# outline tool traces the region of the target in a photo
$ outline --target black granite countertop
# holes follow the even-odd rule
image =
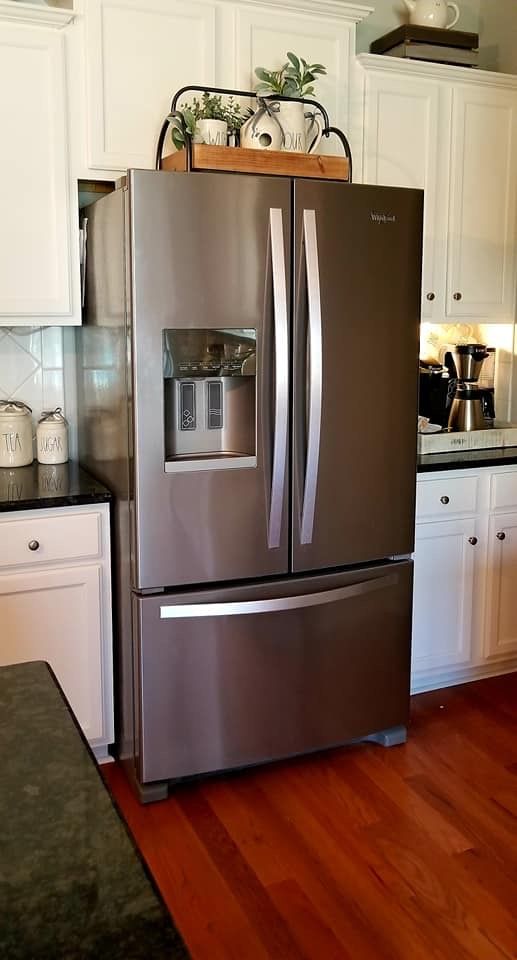
[[[58,465],[41,465],[35,460],[31,465],[15,468],[0,468],[0,511],[7,511],[79,505],[107,502],[111,501],[111,493],[99,482],[94,479],[74,461]]]
[[[185,960],[189,955],[104,784],[88,746],[50,670],[43,661],[0,667],[0,761],[3,782],[0,792],[0,955],[3,960]]]
[[[467,451],[451,451],[442,453],[420,454],[417,458],[417,473],[437,471],[454,470],[481,467],[494,467],[505,465],[517,464],[517,447],[507,447],[503,448],[482,449]]]

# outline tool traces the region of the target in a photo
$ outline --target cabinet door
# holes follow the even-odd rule
[[[236,84],[243,89],[253,89],[258,81],[254,73],[255,67],[260,66],[277,70],[286,60],[287,51],[293,51],[310,62],[325,64],[328,73],[317,80],[314,97],[329,111],[331,124],[347,132],[349,128],[349,113],[348,92],[350,88],[350,66],[354,52],[355,34],[355,25],[325,16],[286,9],[280,3],[277,10],[272,5],[266,9],[248,4],[236,7],[236,26],[234,43],[236,67]],[[342,148],[337,140],[332,138],[321,141],[317,153],[342,154]],[[228,38],[225,45],[228,50]]]
[[[476,523],[474,518],[433,523],[417,524],[415,541],[414,594],[412,656],[412,674],[469,661],[471,654],[471,629],[474,594],[474,571],[475,553],[481,548],[476,542]]]
[[[517,91],[496,88],[480,84],[466,86],[458,85],[453,91],[452,149],[451,156],[451,191],[448,236],[447,291],[446,315],[456,318],[464,317],[513,322],[516,247],[515,242],[517,156]]]
[[[112,738],[111,721],[106,714],[103,697],[102,643],[100,602],[101,588],[101,565],[87,565],[63,569],[41,570],[0,576],[0,620],[2,627],[0,638],[0,665],[46,659],[54,670],[62,687],[88,740],[104,739],[106,743]]]
[[[153,168],[156,142],[162,121],[169,111],[172,96],[181,87],[189,82],[197,84],[214,84],[215,4],[188,2],[184,0],[87,0],[86,8],[87,30],[88,150],[90,167],[101,169]]]
[[[56,31],[0,23],[0,129],[2,135],[0,193],[0,324],[9,325],[35,324],[35,317],[47,318],[41,322],[72,323],[71,260],[68,166],[68,151],[66,127],[64,40]]]
[[[484,652],[486,657],[502,657],[517,653],[517,513],[491,517],[489,524],[487,599]]]
[[[446,135],[442,128],[438,136],[440,111],[447,117],[446,106],[451,94],[442,85],[434,80],[367,70],[365,77],[365,110],[363,179],[365,183],[425,189],[424,208],[424,234],[422,288],[422,317],[429,320],[439,315],[442,290],[435,247],[439,231],[437,202],[440,155]]]

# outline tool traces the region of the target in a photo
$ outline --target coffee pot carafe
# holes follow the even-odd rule
[[[448,427],[450,431],[469,431],[483,429],[486,425],[483,409],[483,392],[478,383],[484,360],[490,355],[486,345],[471,343],[473,344],[459,344],[452,351],[452,358],[454,365],[456,377],[456,389],[449,414]]]

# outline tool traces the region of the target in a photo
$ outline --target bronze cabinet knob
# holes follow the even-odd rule
[[[478,543],[478,539],[476,536],[472,536],[468,538],[469,543],[473,546],[474,546]]]

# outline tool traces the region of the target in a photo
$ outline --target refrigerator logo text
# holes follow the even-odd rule
[[[372,210],[370,215],[372,222],[381,223],[385,224],[388,223],[394,223],[396,220],[396,216],[393,214],[379,213]]]

